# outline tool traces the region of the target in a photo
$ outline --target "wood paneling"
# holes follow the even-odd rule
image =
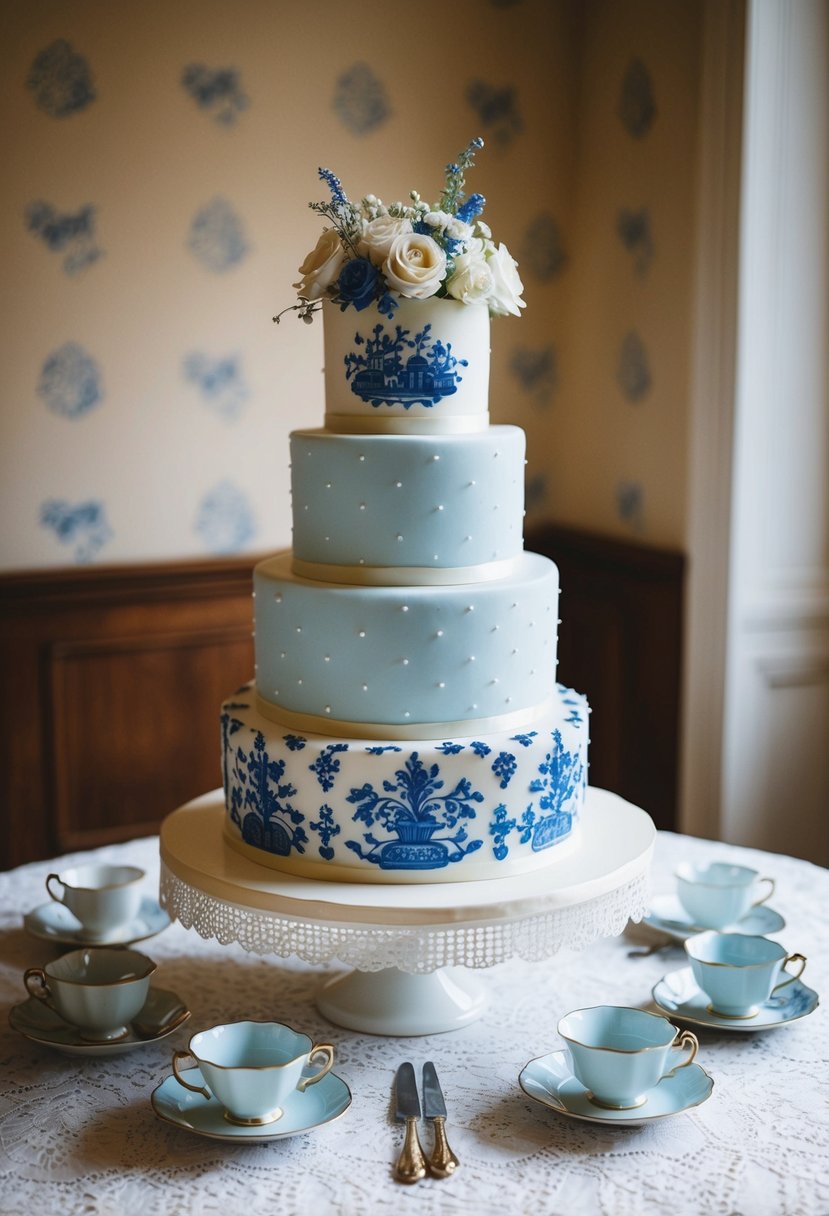
[[[154,831],[162,818],[178,805],[220,784],[219,703],[253,675],[251,558],[218,561],[46,572],[0,576],[0,705],[0,868]],[[660,828],[676,825],[680,651],[683,562],[682,556],[547,525],[528,534],[527,547],[555,559],[562,578],[559,679],[586,693],[592,705],[590,782],[615,791],[648,810]]]
[[[0,742],[0,866],[7,867],[64,851],[153,832],[163,817],[182,802],[220,784],[219,702],[253,674],[251,575],[253,558],[222,561],[7,575],[0,580],[2,738]]]
[[[526,546],[551,558],[558,565],[561,585],[558,679],[586,694],[591,705],[590,758],[590,784],[612,790],[647,810],[659,828],[676,829],[677,817],[684,560],[683,554],[553,525],[528,530]]]

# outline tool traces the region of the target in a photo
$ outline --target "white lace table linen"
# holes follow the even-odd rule
[[[323,979],[344,969],[341,962],[306,962],[207,940],[177,923],[137,947],[159,963],[155,984],[177,992],[192,1009],[192,1019],[167,1039],[121,1055],[67,1056],[31,1042],[4,1025],[0,1033],[0,1214],[138,1215],[327,1214],[439,1213],[444,1216],[502,1213],[620,1216],[825,1216],[829,1211],[829,1048],[825,1004],[809,1017],[766,1034],[701,1030],[699,1061],[715,1080],[713,1097],[692,1111],[638,1128],[616,1128],[567,1120],[524,1095],[517,1075],[530,1059],[564,1047],[555,1030],[559,1017],[573,1007],[603,1003],[647,1005],[655,981],[686,962],[680,945],[646,957],[629,958],[634,943],[654,940],[652,931],[634,925],[626,935],[532,960],[516,955],[479,973],[490,995],[482,1019],[450,1034],[396,1040],[332,1027],[315,1008],[315,996]],[[335,1070],[350,1086],[354,1103],[340,1120],[307,1135],[253,1147],[206,1140],[157,1120],[150,1105],[150,1093],[170,1072],[170,1053],[199,1028],[247,1017],[283,1021],[335,1046]],[[795,859],[659,833],[652,875],[654,894],[672,891],[672,869],[680,859],[727,858],[750,864],[778,882],[772,904],[788,921],[778,939],[809,957],[803,981],[822,994],[829,986],[829,872]],[[56,947],[23,931],[22,915],[47,900],[44,881],[50,871],[91,858],[137,864],[148,870],[147,893],[158,891],[159,866],[157,837],[0,873],[0,985],[5,1010],[26,998],[21,973],[56,956]],[[446,1094],[449,1138],[462,1164],[454,1178],[402,1186],[392,1175],[403,1132],[393,1120],[391,1098],[395,1070],[403,1059],[435,1061]]]

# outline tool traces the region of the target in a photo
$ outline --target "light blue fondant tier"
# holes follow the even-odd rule
[[[473,584],[437,586],[356,586],[307,580],[292,572],[292,552],[286,551],[258,564],[254,571],[256,682],[260,697],[280,710],[345,722],[409,726],[420,723],[440,724],[513,715],[546,704],[555,680],[558,612],[558,571],[552,561],[533,553],[520,553],[502,578]]]
[[[227,836],[233,846],[265,864],[306,877],[365,882],[426,882],[475,880],[506,876],[555,862],[566,865],[570,841],[574,846],[587,783],[588,707],[584,696],[559,686],[551,689],[552,704],[545,712],[528,716],[519,728],[407,742],[386,738],[340,738],[291,730],[257,711],[254,685],[241,689],[222,706],[221,725]]]
[[[357,567],[353,576],[359,582],[362,567],[416,567],[446,569],[498,562],[517,556],[523,548],[524,431],[515,426],[497,426],[470,435],[357,435],[333,433],[323,429],[298,431],[290,435],[294,556],[298,561]],[[352,576],[343,571],[333,576],[352,581]],[[312,577],[330,577],[318,571]]]
[[[325,396],[327,429],[340,431],[393,430],[410,432],[439,430],[470,431],[485,429],[488,421],[488,395],[490,352],[489,314],[486,304],[464,304],[451,299],[412,300],[400,298],[391,318],[381,313],[375,303],[359,311],[324,301]]]

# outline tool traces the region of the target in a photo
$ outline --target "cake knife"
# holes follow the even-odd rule
[[[445,1131],[446,1105],[434,1064],[428,1061],[423,1067],[423,1110],[425,1118],[432,1120],[434,1129],[434,1145],[429,1160],[429,1168],[436,1177],[444,1178],[450,1176],[459,1165],[459,1160],[449,1146]]]
[[[404,1143],[396,1167],[396,1175],[401,1182],[416,1183],[426,1175],[426,1165],[417,1130],[417,1124],[421,1116],[421,1111],[414,1069],[410,1062],[404,1062],[398,1069],[395,1087],[397,1121],[405,1121],[405,1134]]]

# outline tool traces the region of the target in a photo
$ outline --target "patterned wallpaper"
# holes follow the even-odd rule
[[[528,308],[521,318],[493,322],[492,416],[524,426],[528,434],[528,513],[681,544],[684,478],[698,17],[692,0],[458,0],[451,6],[423,0],[417,17],[433,32],[410,47],[366,0],[349,0],[347,23],[334,0],[132,2],[41,0],[7,10],[0,48],[5,177],[0,207],[6,309],[3,358],[0,568],[172,559],[266,550],[290,543],[287,432],[322,421],[321,327],[271,323],[272,314],[292,302],[296,268],[315,241],[319,223],[306,204],[319,196],[318,165],[331,166],[353,197],[372,191],[385,198],[439,194],[444,164],[477,133],[485,139],[473,186],[488,198],[485,217],[519,260]]]

